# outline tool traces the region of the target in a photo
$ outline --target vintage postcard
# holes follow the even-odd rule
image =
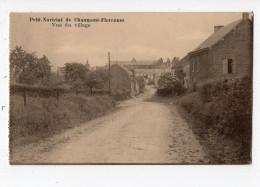
[[[156,13],[10,13],[10,100],[9,123],[9,142],[10,164],[247,164],[251,164],[252,126],[252,81],[253,59],[253,12],[183,13]]]

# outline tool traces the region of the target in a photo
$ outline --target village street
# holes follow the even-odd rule
[[[80,126],[63,132],[39,143],[30,144],[15,151],[11,160],[13,163],[49,163],[47,164],[56,163],[122,163],[157,163],[161,164],[166,163],[207,163],[209,160],[198,141],[186,122],[182,119],[174,105],[148,101],[154,94],[155,90],[151,87],[147,87],[146,92],[138,97],[120,103],[115,111],[107,115],[88,122]]]

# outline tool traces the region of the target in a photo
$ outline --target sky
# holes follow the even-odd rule
[[[111,60],[122,60],[126,61],[130,60],[134,57],[137,60],[156,60],[162,57],[165,62],[167,58],[179,57],[180,59],[206,39],[214,32],[214,25],[226,25],[237,20],[242,19],[242,12],[236,13],[10,13],[10,47],[12,50],[16,46],[20,46],[28,52],[37,52],[38,57],[45,55],[48,57],[54,69],[59,66],[63,66],[67,62],[77,62],[84,63],[88,60],[90,66],[102,66],[108,63],[108,50],[111,55]],[[110,23],[106,22],[90,23],[83,23],[90,24],[89,28],[82,27],[74,28],[74,18],[89,19],[101,18],[114,19],[124,19],[124,22]],[[30,22],[30,18],[39,18],[43,19],[44,17],[49,18],[63,18],[62,27],[53,27],[52,22]],[[70,18],[72,27],[65,27],[66,18]]]

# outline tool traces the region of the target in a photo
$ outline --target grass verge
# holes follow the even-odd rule
[[[210,160],[210,164],[251,164],[251,143],[246,142],[249,140],[243,138],[243,133],[236,131],[231,137],[227,131],[231,128],[223,128],[217,123],[218,119],[217,115],[216,107],[219,107],[220,103],[216,101],[214,104],[210,103],[203,103],[200,93],[194,92],[183,96],[165,97],[155,96],[146,100],[149,102],[156,102],[163,103],[177,107],[178,111],[182,117],[187,123],[201,144],[204,148]]]
[[[10,154],[17,146],[21,146],[33,142],[38,141],[51,136],[62,131],[63,130],[71,128],[80,124],[87,121],[105,114],[116,105],[116,99],[107,95],[88,97],[90,96],[81,95],[65,94],[60,97],[59,100],[52,98],[28,97],[26,108],[23,104],[23,97],[15,95],[10,96],[10,103],[9,140]]]

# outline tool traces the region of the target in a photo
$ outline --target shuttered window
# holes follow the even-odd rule
[[[232,59],[228,59],[228,74],[232,74],[232,68],[233,70],[232,65]]]
[[[224,59],[223,62],[223,73],[226,74],[235,74],[236,72],[236,63],[231,59]]]
[[[223,73],[226,74],[228,73],[228,59],[224,59],[223,62]]]

